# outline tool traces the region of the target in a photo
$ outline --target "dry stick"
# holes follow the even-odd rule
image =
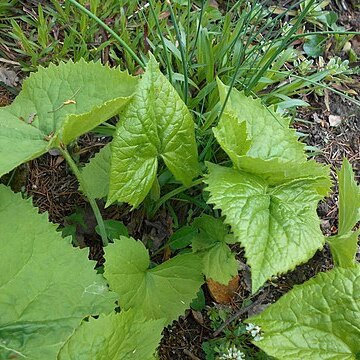
[[[238,310],[236,313],[229,318],[213,333],[213,337],[217,337],[226,327],[236,319],[256,306],[262,303],[262,302],[266,297],[268,295],[268,291],[267,291],[263,293],[251,304]]]
[[[185,349],[183,351],[185,355],[186,355],[192,359],[193,360],[200,360],[200,358],[199,358],[190,352],[189,350]]]

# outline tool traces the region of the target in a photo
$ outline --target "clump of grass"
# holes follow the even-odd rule
[[[323,10],[316,0],[299,0],[286,8],[274,7],[270,1],[243,0],[222,2],[220,6],[215,2],[200,0],[196,2],[185,1],[161,2],[150,0],[146,2],[122,0],[89,0],[84,7],[75,0],[62,2],[51,0],[43,5],[28,1],[24,7],[16,6],[19,2],[12,0],[5,4],[7,11],[3,13],[0,34],[4,47],[0,47],[0,55],[5,56],[3,49],[16,53],[24,71],[34,71],[37,66],[69,59],[99,60],[128,69],[133,74],[141,72],[147,60],[147,54],[150,50],[160,63],[164,72],[194,115],[197,127],[200,161],[211,161],[222,156],[210,128],[215,125],[221,111],[216,83],[217,76],[226,84],[261,98],[264,103],[275,105],[279,111],[289,111],[297,107],[308,105],[300,96],[315,91],[319,94],[325,88],[332,90],[328,85],[340,79],[345,82],[351,72],[347,66],[332,67],[319,65],[317,58],[309,60],[304,50],[304,42],[312,36],[321,36],[325,42],[333,36],[347,40],[355,34],[337,28],[333,13]],[[203,203],[202,199],[191,197],[182,200]],[[185,191],[175,191],[179,199]]]

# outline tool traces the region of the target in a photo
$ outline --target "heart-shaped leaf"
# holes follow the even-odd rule
[[[231,225],[233,231],[238,240],[245,248],[247,258],[252,271],[253,293],[271,276],[288,271],[311,257],[318,249],[322,247],[325,241],[320,229],[320,223],[316,211],[318,201],[322,198],[316,191],[315,180],[304,179],[296,180],[277,186],[271,187],[260,177],[233,169],[212,164],[208,164],[209,174],[206,180],[210,194],[209,202],[214,203],[216,208],[221,209],[227,223]]]
[[[132,309],[143,312],[148,319],[157,319],[166,318],[167,325],[179,317],[190,305],[191,301],[195,298],[198,291],[203,281],[201,273],[201,260],[197,255],[191,254],[179,255],[153,268],[149,269],[150,261],[148,253],[143,243],[130,238],[122,237],[119,240],[105,248],[105,255],[106,261],[104,274],[109,283],[110,287],[119,294],[120,300],[120,305],[123,310]]]
[[[108,204],[116,201],[127,202],[135,207],[141,203],[151,189],[157,173],[158,159],[161,158],[176,178],[186,185],[190,185],[192,179],[198,174],[197,149],[194,131],[194,124],[190,112],[173,87],[159,69],[155,59],[151,57],[133,99],[127,108],[118,124],[115,137],[112,143],[112,152],[110,186]]]

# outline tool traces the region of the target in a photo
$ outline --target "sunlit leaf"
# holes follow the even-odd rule
[[[52,148],[67,144],[111,117],[118,114],[120,110],[131,98],[135,90],[137,79],[118,69],[104,66],[99,63],[87,63],[82,60],[76,63],[69,62],[58,65],[51,64],[48,68],[39,68],[37,72],[32,74],[24,82],[20,93],[11,105],[0,109],[0,154],[2,161],[0,165],[0,177],[22,163],[37,157]]]
[[[127,202],[135,207],[140,204],[150,190],[156,177],[159,158],[161,158],[176,178],[186,185],[190,185],[192,179],[198,174],[197,149],[195,138],[193,119],[188,109],[175,90],[159,69],[155,60],[152,56],[148,63],[145,73],[140,81],[135,95],[123,115],[121,120],[118,124],[114,140],[112,142],[112,152],[110,186],[108,204],[117,201]]]
[[[208,185],[207,189],[210,193],[209,202],[215,204],[215,208],[221,209],[226,223],[230,224],[233,232],[240,243],[244,246],[247,259],[252,271],[252,281],[254,293],[267,280],[272,276],[292,269],[297,265],[309,259],[316,251],[322,247],[325,241],[320,229],[320,223],[316,211],[318,201],[321,197],[314,187],[314,181],[305,179],[295,180],[273,187],[269,186],[262,178],[245,172],[208,163],[209,174],[205,181]]]

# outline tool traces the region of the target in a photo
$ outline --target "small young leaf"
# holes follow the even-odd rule
[[[205,308],[206,304],[206,301],[204,292],[201,287],[197,294],[197,296],[191,303],[191,308],[196,311],[201,311]]]
[[[109,239],[113,241],[113,240],[118,239],[122,236],[128,237],[129,236],[128,231],[126,227],[121,221],[108,219],[110,220],[104,220],[105,229]],[[96,232],[100,235],[101,235],[100,230],[98,224],[95,228]]]
[[[155,60],[152,56],[148,63],[146,71],[139,83],[137,91],[118,124],[115,137],[112,143],[112,153],[109,196],[108,204],[117,201],[127,202],[135,207],[142,202],[150,190],[155,179],[158,165],[158,158],[161,157],[167,166],[177,179],[186,185],[190,185],[192,179],[198,174],[197,149],[194,131],[194,124],[190,113],[176,91],[160,71]]]
[[[33,208],[30,201],[23,200],[20,194],[15,194],[5,187],[0,185],[0,221],[1,225],[0,240],[0,314],[0,350],[1,358],[55,359],[60,348],[81,322],[85,316],[111,312],[115,305],[116,295],[109,292],[103,277],[94,271],[94,263],[88,261],[88,251],[75,248],[56,231],[56,226],[48,222],[46,214],[39,215],[37,209]]]
[[[197,233],[197,230],[191,226],[184,226],[182,227],[172,234],[169,240],[169,245],[172,250],[179,250],[185,248],[190,245],[194,237]]]
[[[231,252],[230,248],[227,244],[237,242],[234,236],[229,234],[228,227],[219,219],[204,214],[200,217],[194,220],[192,226],[198,229],[199,233],[192,239],[192,248],[202,256],[203,262],[203,272],[207,279],[211,279],[225,285],[238,273],[238,264],[235,258],[235,254]]]
[[[325,42],[326,38],[325,36],[317,35],[311,35],[307,37],[306,36],[306,40],[303,46],[303,48],[306,54],[310,57],[317,58],[322,55],[323,55],[325,47]]]
[[[354,232],[348,232],[347,234],[341,235],[332,236],[327,238],[327,241],[330,247],[333,260],[335,265],[345,268],[352,267],[356,266],[356,256],[358,249],[358,239],[360,232],[359,230]]]
[[[238,271],[238,263],[235,258],[235,254],[231,252],[230,248],[224,243],[218,242],[212,246],[208,247],[208,249],[202,253],[203,265],[203,272],[207,279],[211,279],[221,284],[226,285],[233,277],[237,275]]]
[[[201,263],[200,259],[197,255],[191,254],[179,255],[149,270],[150,260],[147,250],[141,241],[136,241],[131,238],[121,237],[120,240],[112,244],[105,248],[105,255],[106,261],[104,274],[109,283],[110,287],[119,294],[121,308],[125,310],[130,309],[143,312],[148,319],[157,319],[166,318],[166,324],[170,323],[181,315],[190,304],[195,297],[203,281],[201,273]]]
[[[316,213],[317,203],[322,198],[313,187],[316,180],[305,179],[295,180],[272,188],[260,177],[236,170],[208,163],[209,174],[206,180],[210,194],[209,202],[214,203],[216,208],[221,209],[226,218],[226,223],[230,224],[234,233],[238,240],[245,248],[247,258],[252,271],[253,293],[271,276],[291,270],[297,265],[309,259],[324,243],[324,238],[320,229],[320,223]]]
[[[123,311],[118,314],[112,313],[106,316],[100,316],[98,319],[90,318],[88,322],[83,322],[62,348],[57,359],[62,360],[111,360],[115,359],[128,360],[138,359],[145,360],[155,360],[154,354],[159,344],[164,324],[164,319],[154,320],[148,320],[141,314],[133,310]]]
[[[245,321],[261,326],[263,339],[253,343],[277,359],[291,360],[308,359],[325,360],[329,359],[340,360],[354,360],[360,351],[360,265],[349,269],[336,268],[326,273],[320,273],[314,278],[301,285],[295,287],[262,313]]]
[[[82,174],[83,178],[86,183],[87,188],[91,197],[99,199],[106,197],[108,194],[109,188],[110,166],[110,161],[111,155],[110,144],[108,144],[100,150],[85,166],[82,170]]]

